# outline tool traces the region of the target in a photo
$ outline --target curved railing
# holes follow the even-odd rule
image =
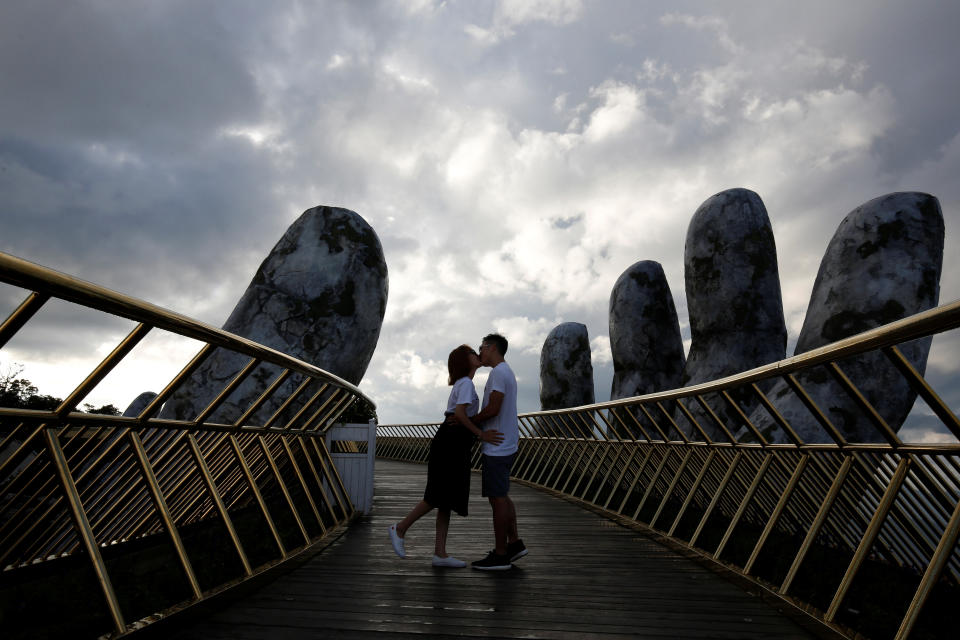
[[[520,451],[513,471],[515,479],[566,497],[628,525],[643,528],[666,543],[694,553],[715,566],[747,578],[790,606],[796,605],[845,635],[863,633],[870,637],[945,637],[960,590],[960,553],[956,547],[960,521],[960,420],[915,367],[917,340],[960,327],[960,302],[955,302],[803,354],[709,383],[590,406],[522,414]],[[903,442],[876,398],[905,390],[922,398],[945,443]],[[377,454],[383,458],[424,462],[436,424],[378,426]],[[844,413],[819,407],[814,387],[830,383],[873,429],[867,438],[851,439],[836,423]],[[897,381],[888,389],[876,389],[876,379],[888,380],[892,372]],[[782,411],[790,402],[805,409],[802,415]]]
[[[24,302],[0,325],[0,349],[53,297],[135,322],[134,328],[60,405],[51,411],[0,408],[0,598],[4,637],[33,637],[33,631],[47,629],[51,635],[121,635],[240,583],[312,548],[354,516],[354,510],[322,435],[357,400],[372,404],[355,386],[319,368],[259,344],[152,305],[5,254],[0,254],[0,280],[28,291]],[[201,351],[135,416],[106,416],[76,411],[85,398],[154,329],[201,341]],[[193,419],[160,418],[160,409],[214,355],[226,352],[246,363]],[[237,409],[238,389],[249,378],[270,380],[254,401]],[[215,422],[227,400],[239,414],[227,422]]]

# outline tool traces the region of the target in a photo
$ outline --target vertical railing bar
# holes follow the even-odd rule
[[[324,383],[304,404],[291,418],[283,427],[284,430],[292,430],[294,426],[306,412],[310,410],[313,405],[323,394],[329,388],[329,383]],[[325,402],[317,409],[317,413],[321,412],[337,394],[340,390],[335,388]],[[313,382],[313,379],[306,379],[302,387],[306,386],[309,382]],[[310,418],[300,430],[304,430],[306,426],[313,418]]]
[[[321,439],[315,437],[310,440],[330,489],[339,506],[344,519],[349,518],[353,510],[352,501],[350,504],[351,508],[349,513],[341,496],[343,488],[342,482],[339,479],[339,475],[325,442]],[[332,467],[338,481],[335,483],[327,464]],[[334,518],[339,524],[339,519]]]
[[[699,405],[722,431],[727,439],[732,444],[736,444],[737,442],[736,438],[729,430],[725,423],[720,419],[709,405],[704,397],[700,394],[696,394],[694,397]]]
[[[531,477],[533,482],[541,486],[546,486],[544,475],[546,473],[548,478],[552,473],[553,469],[552,462],[555,456],[559,455],[566,447],[567,441],[560,438],[559,433],[553,420],[553,416],[545,415],[541,415],[540,420],[542,425],[548,429],[547,433],[543,435],[545,444],[543,453],[541,455],[537,465],[533,470]]]
[[[836,362],[831,362],[828,366],[828,370],[855,402],[866,414],[875,427],[893,448],[896,448],[902,444],[896,434],[883,418],[869,402],[866,398],[840,368]]]
[[[667,535],[673,537],[677,527],[685,514],[696,493],[699,489],[718,450],[711,448],[703,464],[683,503],[669,529]]]
[[[557,474],[554,480],[553,488],[559,490],[559,484],[564,473],[567,473],[567,483],[575,470],[575,465],[582,455],[580,444],[580,438],[577,437],[577,432],[576,428],[571,426],[566,414],[561,413],[556,416],[564,426],[559,432],[565,434],[566,441],[570,443],[572,450],[571,455],[565,456],[562,462],[562,466],[557,468]],[[553,476],[548,476],[548,479]]]
[[[732,519],[720,543],[714,553],[712,554],[714,559],[719,559],[734,530],[739,523],[742,516],[760,485],[773,459],[773,455],[765,455],[762,463],[741,502],[736,513]]]
[[[64,490],[70,510],[77,526],[79,535],[92,564],[112,618],[116,632],[123,633],[127,630],[120,607],[98,545],[94,537],[93,532],[87,519],[75,485],[65,459],[63,452],[60,448],[52,429],[45,429],[44,434],[48,450],[54,462]]]
[[[905,640],[911,633],[922,608],[933,589],[956,546],[958,537],[960,533],[960,502],[958,502],[949,520],[934,552],[927,566],[895,637],[895,640]]]
[[[846,440],[803,387],[794,374],[788,374],[782,377],[801,401],[837,445],[842,447],[847,444]]]
[[[556,439],[548,450],[548,455],[539,466],[536,483],[547,488],[549,480],[557,469],[557,463],[553,460],[562,458],[570,442],[568,438],[563,435],[564,430],[557,427],[556,416],[552,415],[543,415],[544,422],[552,429],[556,435],[552,436]]]
[[[707,508],[704,512],[693,535],[688,543],[690,547],[694,547],[706,523],[721,499],[727,486],[732,478],[735,470],[738,466],[743,454],[741,451],[737,451],[730,463],[726,471]]]
[[[294,503],[291,495],[281,475],[278,467],[270,451],[265,438],[262,434],[257,438],[267,463],[272,471],[277,482],[304,539],[304,543],[308,545],[311,540],[301,517]]]
[[[767,440],[752,423],[736,401],[732,398],[727,390],[724,390],[720,392],[726,403],[732,408],[743,423],[753,435],[757,439],[755,440],[763,445],[768,444]]]
[[[323,481],[319,474],[307,448],[303,437],[297,437],[298,442],[317,485],[321,498],[326,505],[326,509],[330,514],[332,518],[336,521],[336,517],[333,504],[323,486]]]
[[[771,513],[763,530],[755,545],[749,558],[743,569],[744,574],[749,575],[752,568],[769,536],[780,517],[787,503],[791,497],[809,460],[809,456],[802,454],[789,480],[776,505]]]
[[[712,444],[713,440],[708,436],[706,432],[692,414],[678,397],[675,401],[683,414],[704,439],[702,440],[708,444]]]
[[[247,363],[221,391],[192,421],[196,425],[202,425],[210,416],[240,385],[262,362],[260,358],[255,357],[250,359]]]
[[[156,413],[167,400],[187,378],[191,376],[210,356],[217,347],[207,342],[188,363],[144,409],[137,417],[137,420],[141,422],[145,421],[151,416]]]
[[[641,500],[631,518],[631,519],[638,522],[638,516],[654,488],[661,473],[668,461],[672,452],[672,448],[667,447],[662,458],[649,483]]]
[[[675,431],[679,434],[681,441],[685,444],[689,444],[690,441],[688,437],[679,427],[673,418],[669,414],[663,406],[661,402],[657,400],[654,404],[666,418]]]
[[[624,463],[623,468],[615,481],[611,486],[611,490],[602,506],[605,509],[607,509],[611,500],[616,490],[620,485],[629,469],[629,468],[636,456],[640,451],[641,445],[637,443],[632,446],[633,450],[630,455]]]
[[[957,439],[960,439],[960,420],[957,416],[940,397],[924,378],[913,366],[895,345],[881,349],[884,353],[906,379],[910,385],[923,399],[930,408]]]
[[[693,454],[693,449],[688,448],[677,470],[674,474],[672,479],[664,493],[664,495],[659,504],[657,509],[654,514],[649,523],[650,528],[655,528],[655,524],[663,510],[685,470],[690,459]]]
[[[287,409],[306,389],[314,380],[312,377],[306,376],[294,392],[288,396],[280,406],[264,424],[265,429],[271,427],[281,416]],[[324,384],[318,392],[318,396],[326,387]]]
[[[321,434],[325,433],[335,424],[337,419],[347,410],[356,397],[345,391],[343,396],[334,406],[330,411],[326,414],[315,424],[313,418],[304,428],[303,430]]]
[[[231,433],[228,437],[228,441],[240,466],[247,483],[267,522],[268,526],[281,554],[282,558],[286,559],[288,555],[287,551],[282,541],[278,530],[270,513],[266,503],[257,485],[254,477],[245,459],[240,445],[236,436]]]
[[[910,457],[902,457],[898,465],[895,474],[888,485],[883,497],[874,514],[849,565],[833,599],[824,617],[827,622],[832,622],[836,616],[838,609],[863,561],[877,536],[888,512],[894,501],[901,485],[905,478],[911,462]]]
[[[6,319],[0,327],[0,349],[2,349],[6,344],[36,313],[50,298],[49,294],[33,291],[21,303]]]
[[[627,490],[616,512],[622,514],[628,500],[637,486],[646,468],[646,466],[656,449],[654,445],[646,444],[647,452],[643,460],[634,475],[633,481]]]
[[[769,414],[792,442],[794,444],[798,446],[803,445],[803,441],[778,410],[761,390],[756,383],[751,383],[750,387],[753,391]]]
[[[139,323],[87,377],[79,386],[72,391],[54,411],[61,420],[65,419],[81,400],[87,396],[133,348],[142,340],[152,328],[144,323]]]
[[[264,403],[274,394],[279,387],[292,373],[291,369],[283,369],[267,388],[255,401],[234,423],[234,427],[239,427],[245,424],[254,413],[261,408]]]
[[[844,482],[853,464],[853,456],[845,456],[844,461],[834,477],[828,492],[823,500],[819,509],[782,583],[778,590],[780,594],[786,594],[809,550],[823,525],[827,520],[828,514],[840,493]]]
[[[181,540],[178,529],[169,511],[164,497],[138,435],[135,431],[129,431],[128,437],[140,466],[149,491],[152,496],[158,513],[170,537],[195,599],[202,599],[202,593],[191,563]]]
[[[292,450],[285,436],[281,436],[280,439],[287,456],[304,492],[304,494],[310,506],[321,529],[322,535],[326,535],[326,528],[324,524],[318,508],[310,491],[299,465],[296,461]]]
[[[253,571],[232,519],[220,495],[202,452],[194,436],[190,434],[187,438],[191,453],[195,461],[212,500],[226,528],[231,541],[243,566],[245,575],[250,576]]]

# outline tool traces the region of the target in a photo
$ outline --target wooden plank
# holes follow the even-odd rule
[[[349,531],[320,555],[239,602],[235,602],[171,634],[176,638],[368,638],[415,634],[437,637],[553,638],[559,640],[578,638],[811,638],[810,633],[762,601],[700,565],[678,555],[645,536],[560,499],[515,484],[511,493],[518,510],[519,530],[531,553],[507,572],[483,572],[470,569],[438,569],[431,566],[435,518],[429,513],[407,533],[407,560],[394,556],[386,530],[420,500],[425,482],[426,466],[377,461],[373,511],[350,527]],[[489,504],[479,494],[479,477],[474,475],[469,518],[453,517],[446,550],[467,562],[482,557],[494,544]]]

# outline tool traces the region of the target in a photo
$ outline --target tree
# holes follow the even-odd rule
[[[377,420],[377,415],[375,409],[368,403],[358,396],[337,421],[344,423],[366,423],[372,419]]]
[[[96,407],[89,403],[84,403],[84,412],[92,414],[101,414],[115,416],[121,415],[121,411],[117,407],[112,404],[108,404]]]

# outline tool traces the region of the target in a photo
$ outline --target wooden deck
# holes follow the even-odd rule
[[[514,483],[511,494],[518,508],[520,533],[531,553],[506,572],[483,572],[470,569],[436,569],[431,566],[434,521],[430,513],[408,532],[406,561],[394,556],[386,530],[420,499],[425,480],[426,466],[378,461],[373,514],[358,520],[338,541],[306,563],[250,595],[184,627],[169,631],[179,640],[230,638],[376,638],[412,634],[432,637],[541,638],[807,638],[816,637],[763,601],[721,576],[646,537],[563,500]],[[453,517],[447,551],[468,561],[482,557],[493,544],[489,504],[479,496],[479,477],[474,476],[469,518]]]

